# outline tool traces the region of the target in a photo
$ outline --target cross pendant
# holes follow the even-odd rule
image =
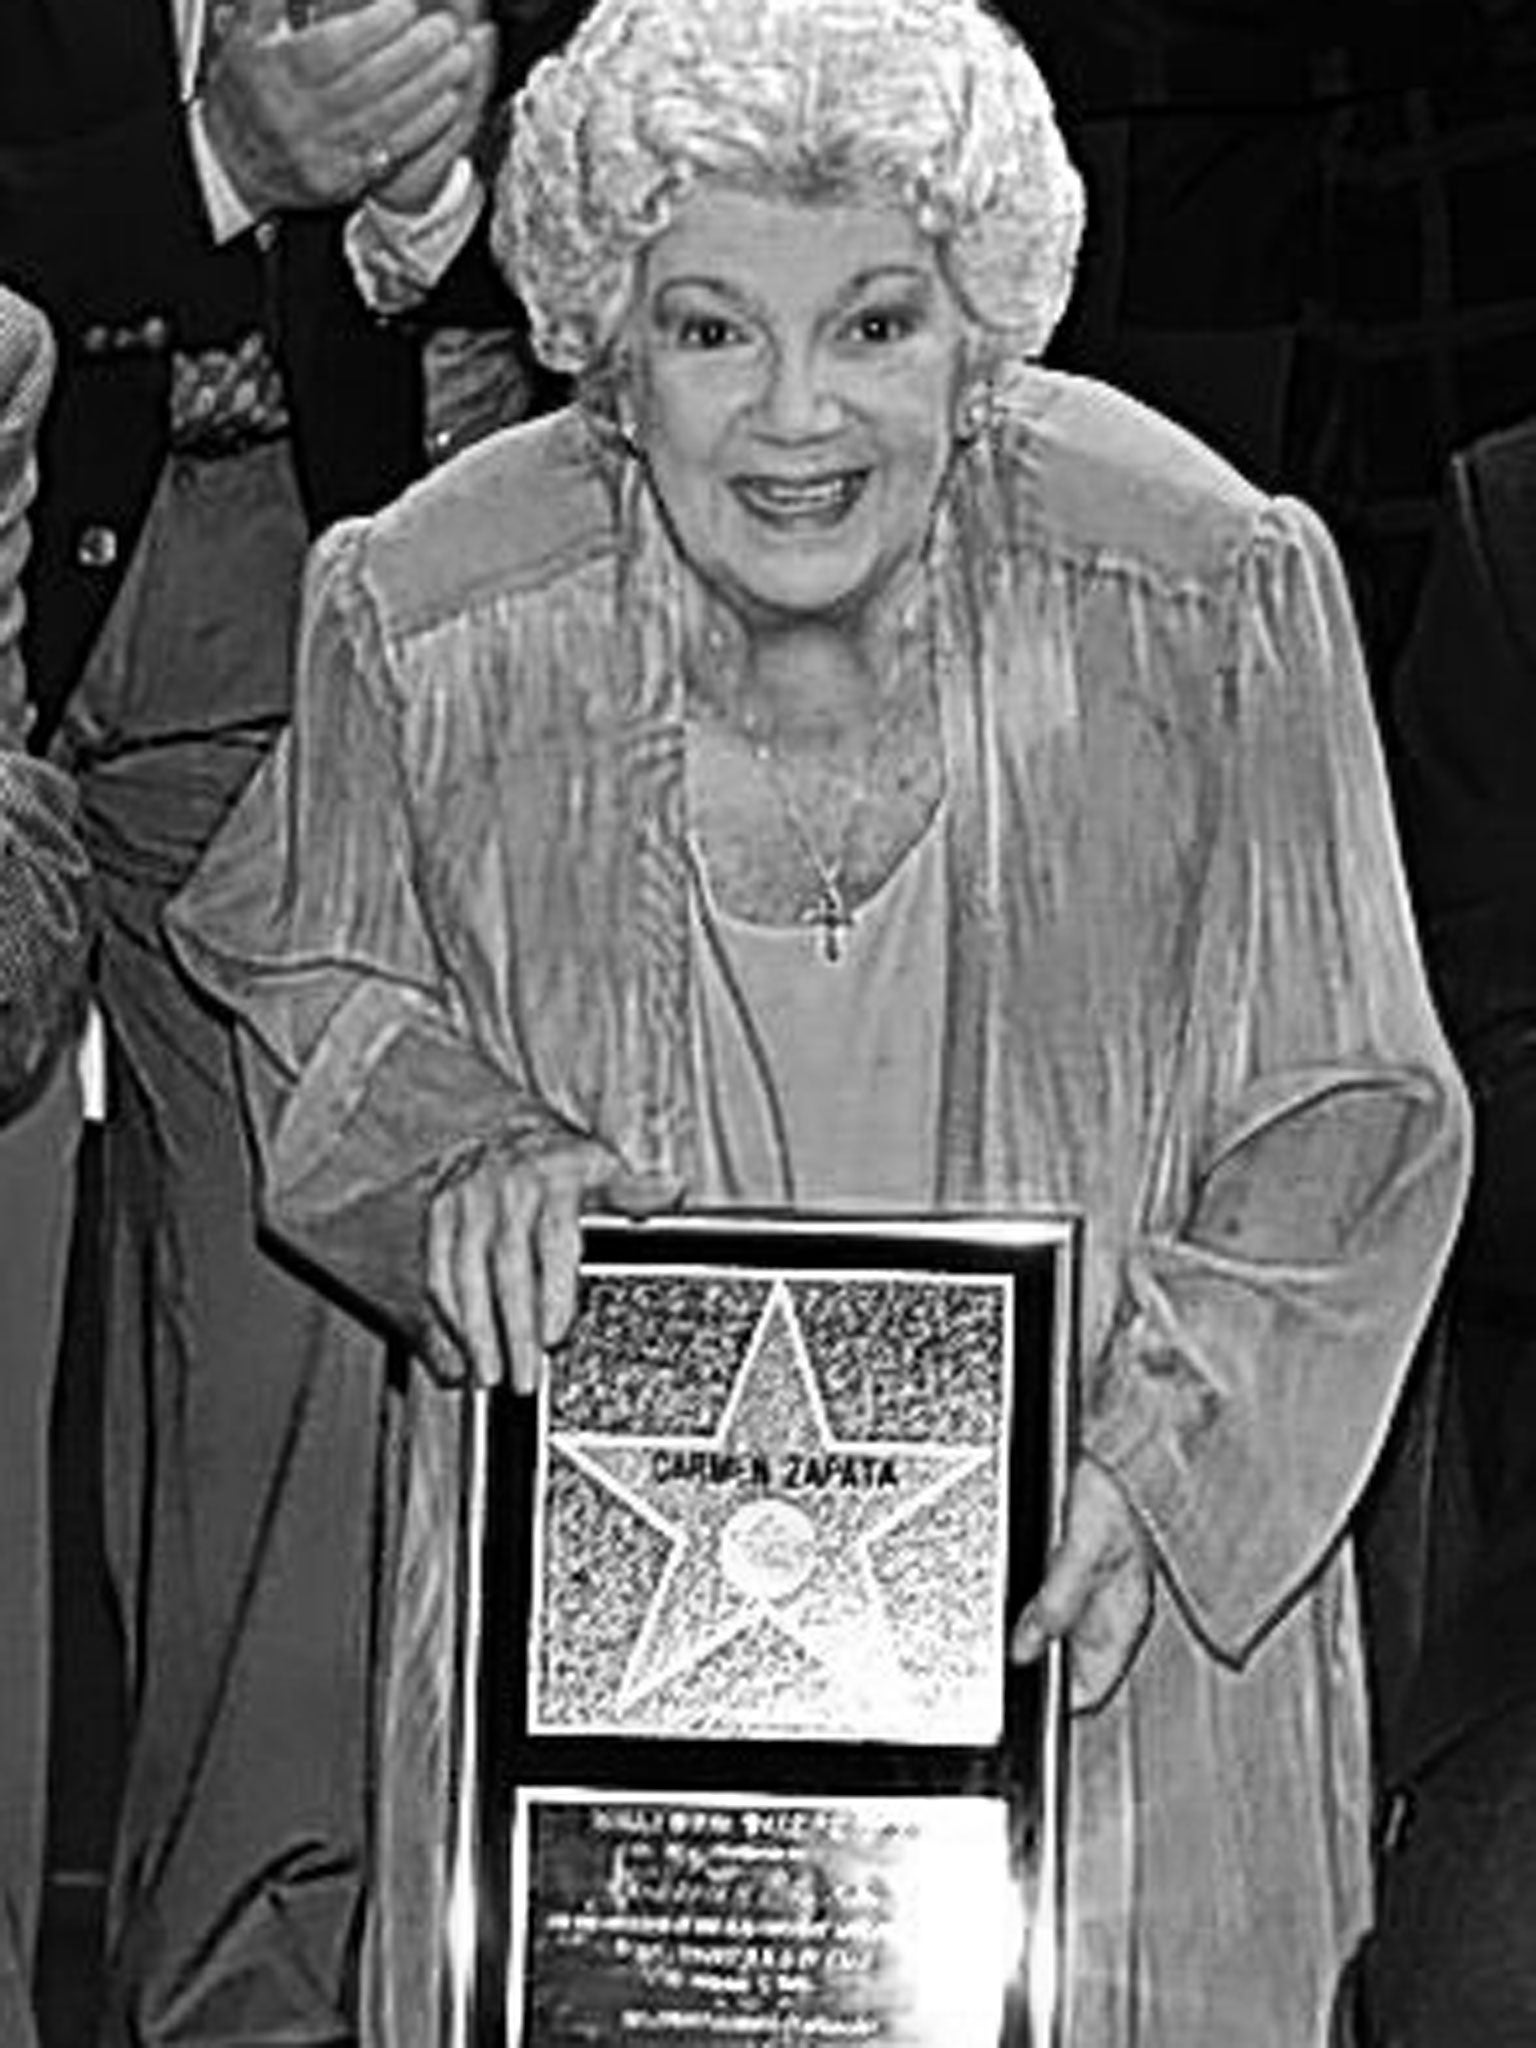
[[[823,877],[819,880],[816,901],[803,913],[801,921],[819,931],[825,959],[835,965],[843,956],[842,934],[853,927],[855,919],[833,877]]]

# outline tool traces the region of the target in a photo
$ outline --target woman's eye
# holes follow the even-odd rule
[[[713,351],[732,346],[744,339],[743,330],[734,322],[723,315],[712,313],[697,313],[682,316],[675,322],[674,333],[677,344],[681,347],[704,351]]]
[[[857,342],[878,346],[906,339],[915,331],[918,323],[916,315],[906,308],[872,307],[857,312],[849,322],[847,331]]]

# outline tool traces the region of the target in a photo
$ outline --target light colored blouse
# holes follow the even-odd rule
[[[936,1176],[945,969],[942,834],[934,819],[878,889],[859,906],[832,962],[814,931],[752,922],[725,912],[713,899],[703,858],[694,850],[695,962],[692,1028],[698,1135],[694,1196],[703,1205],[767,1204],[837,1211],[899,1212],[927,1208]]]

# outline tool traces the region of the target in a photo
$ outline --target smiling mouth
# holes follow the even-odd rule
[[[777,478],[764,475],[743,475],[732,479],[732,490],[753,518],[785,529],[833,527],[849,514],[862,495],[871,472],[864,468],[797,479]]]

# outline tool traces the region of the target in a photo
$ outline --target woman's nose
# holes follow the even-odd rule
[[[770,365],[760,408],[763,420],[770,431],[783,438],[799,438],[824,433],[838,423],[840,408],[825,362],[814,348],[794,347],[777,349]]]

